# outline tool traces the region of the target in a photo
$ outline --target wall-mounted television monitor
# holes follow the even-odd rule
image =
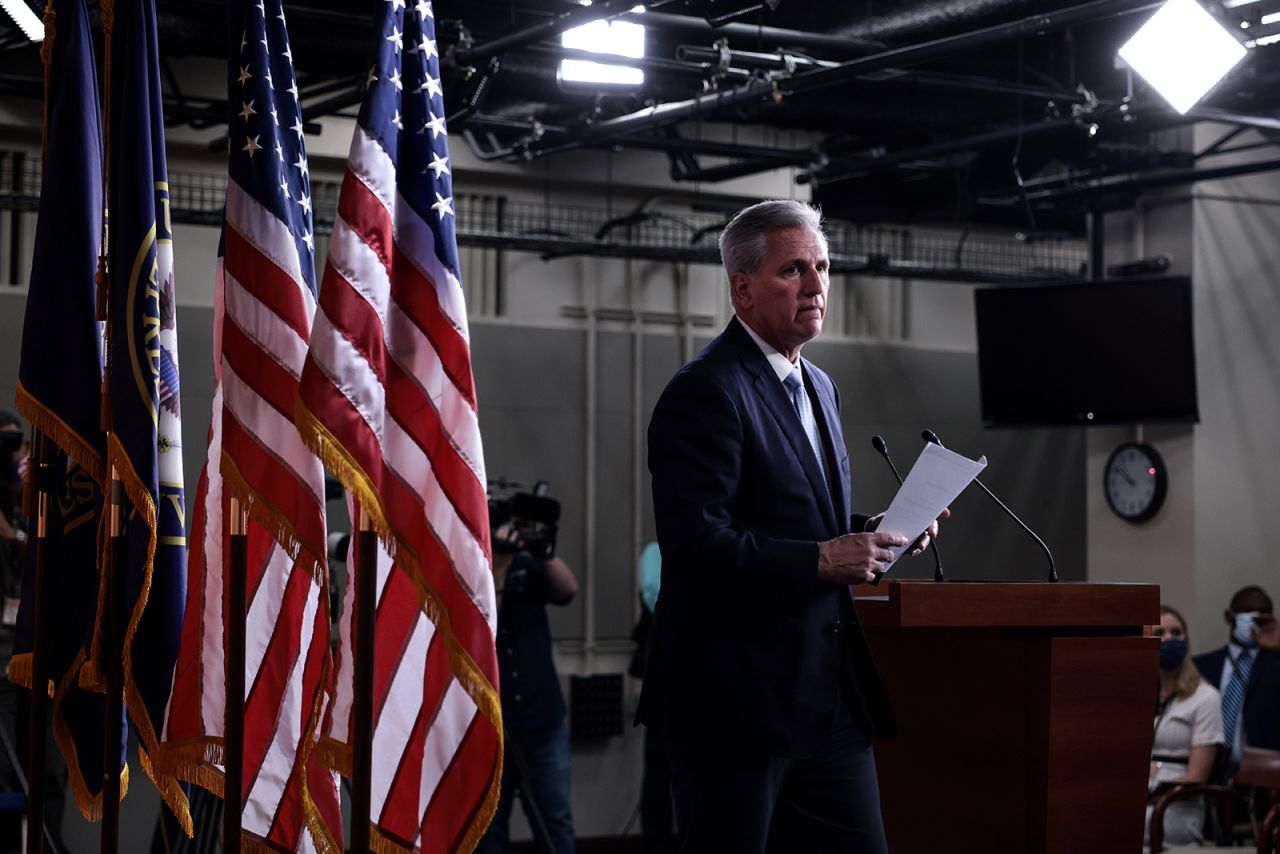
[[[1188,277],[1158,277],[1012,286],[978,289],[975,300],[982,418],[987,426],[1079,425],[1198,421],[1191,283]]]

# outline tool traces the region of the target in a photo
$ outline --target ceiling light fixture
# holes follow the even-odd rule
[[[631,22],[601,19],[566,31],[562,35],[561,40],[563,47],[628,58],[644,58],[645,27]],[[638,86],[644,83],[644,72],[639,68],[571,59],[561,61],[559,76],[563,83],[617,86]]]
[[[44,37],[44,27],[41,20],[27,5],[23,0],[0,0],[0,7],[21,30],[28,39],[33,42],[42,42]]]
[[[1193,0],[1168,0],[1119,51],[1119,56],[1179,112],[1185,114],[1246,55],[1247,51],[1226,29]]]

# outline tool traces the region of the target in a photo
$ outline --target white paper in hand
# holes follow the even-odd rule
[[[977,477],[987,464],[985,456],[975,461],[933,443],[926,443],[922,451],[884,515],[877,529],[878,532],[898,533],[907,537],[909,544],[892,549],[895,562],[957,496]]]

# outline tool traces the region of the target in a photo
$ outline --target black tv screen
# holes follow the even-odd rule
[[[1191,283],[1188,277],[1156,277],[979,289],[975,294],[982,419],[987,426],[1078,425],[1182,421],[1198,421]]]

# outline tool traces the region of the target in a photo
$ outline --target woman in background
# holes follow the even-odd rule
[[[1218,691],[1203,681],[1189,656],[1186,623],[1181,614],[1171,607],[1162,604],[1160,625],[1152,631],[1160,639],[1158,703],[1156,708],[1149,789],[1152,793],[1162,784],[1188,782],[1202,783],[1208,781],[1223,739],[1220,696]],[[1164,814],[1163,829],[1165,846],[1196,845],[1203,839],[1203,798],[1191,798],[1172,803]],[[1148,805],[1144,844],[1145,848],[1151,810]]]

